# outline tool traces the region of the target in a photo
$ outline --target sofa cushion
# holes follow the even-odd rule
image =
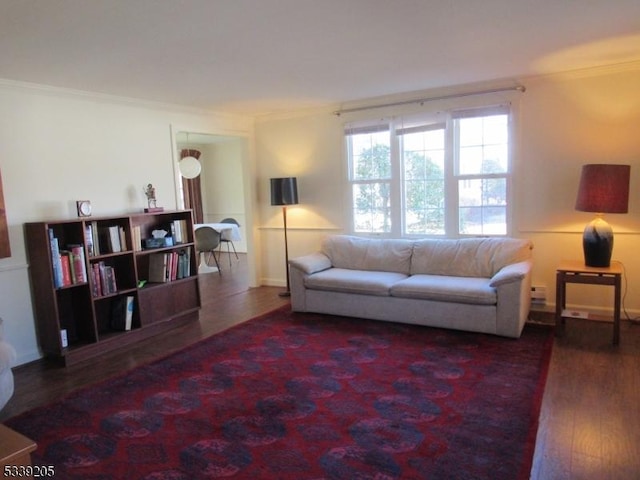
[[[391,288],[395,283],[408,277],[403,274],[395,272],[378,272],[337,268],[332,268],[306,277],[304,281],[305,287],[311,289],[382,296],[388,296]]]
[[[471,304],[493,305],[497,303],[497,297],[495,289],[489,286],[490,280],[485,278],[417,274],[400,281],[391,287],[391,296],[399,297],[423,299]]]
[[[328,236],[323,242],[322,251],[330,260],[333,266],[338,268],[370,271],[393,272],[409,274],[413,245],[413,241],[402,239],[373,239],[344,235]]]
[[[454,240],[448,239],[430,239],[415,241],[410,271],[411,274],[421,274],[487,278],[492,276],[505,266],[525,260],[531,257],[531,241],[509,238],[475,238]]]

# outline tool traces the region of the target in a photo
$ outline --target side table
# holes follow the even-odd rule
[[[586,266],[583,261],[566,260],[561,262],[557,268],[556,277],[556,310],[555,314],[556,326],[556,333],[559,337],[564,333],[565,317],[582,317],[578,311],[576,315],[563,315],[566,307],[566,284],[571,283],[599,285],[608,285],[614,287],[613,335],[613,344],[618,346],[620,335],[621,297],[621,289],[623,268],[621,263],[616,261],[612,261],[610,267],[594,267]],[[586,318],[596,318],[590,316]]]
[[[28,438],[14,431],[0,423],[0,475],[5,476],[5,466],[12,467],[31,467],[31,454],[37,447],[36,443]],[[26,473],[23,475],[21,470],[18,470],[23,478],[32,478],[32,475]]]

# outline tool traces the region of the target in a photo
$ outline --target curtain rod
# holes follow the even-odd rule
[[[383,104],[379,104],[367,106],[357,107],[333,111],[334,115],[339,116],[344,113],[349,113],[373,109],[412,104],[416,103],[421,105],[427,102],[457,98],[508,91],[517,91],[523,93],[527,90],[524,85],[517,85],[516,86],[504,87],[492,89],[469,92],[459,93],[440,96],[409,100]]]

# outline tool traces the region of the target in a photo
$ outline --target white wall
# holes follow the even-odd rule
[[[587,70],[526,81],[528,91],[523,97],[521,126],[522,130],[520,190],[517,215],[520,223],[521,235],[531,238],[535,244],[534,255],[535,261],[534,282],[547,286],[553,301],[555,285],[555,267],[561,259],[582,259],[582,229],[595,215],[574,210],[576,196],[582,165],[590,163],[618,163],[631,165],[629,214],[610,214],[605,217],[614,230],[615,240],[613,259],[623,262],[626,272],[626,286],[625,305],[628,312],[634,316],[640,315],[640,261],[637,253],[640,237],[640,137],[639,132],[640,119],[640,63],[615,67]],[[611,288],[571,285],[569,301],[579,306],[587,305],[605,309],[612,304]]]
[[[178,125],[181,130],[247,136],[252,136],[253,120],[141,103],[120,99],[4,82],[0,82],[0,169],[2,173],[12,256],[6,259],[0,259],[0,315],[4,320],[5,337],[18,351],[18,365],[41,357],[35,334],[33,307],[31,303],[23,228],[24,222],[76,218],[75,201],[79,199],[91,199],[95,216],[141,211],[147,204],[142,187],[151,182],[156,188],[158,205],[170,209],[176,208],[174,151],[171,126]]]
[[[286,276],[282,207],[270,205],[270,178],[296,176],[300,205],[287,207],[288,241],[290,258],[316,250],[323,236],[332,233],[340,233],[344,227],[345,210],[344,193],[345,171],[342,148],[343,121],[326,111],[309,115],[261,120],[256,125],[257,191],[261,224],[262,284],[284,286]]]
[[[285,271],[281,208],[270,206],[269,177],[297,176],[301,203],[288,209],[290,257],[316,251],[323,235],[345,231],[343,124],[355,116],[337,117],[327,110],[258,119],[254,144],[252,119],[217,115],[0,81],[0,160],[11,243],[12,257],[0,260],[0,311],[7,340],[18,350],[18,364],[39,358],[31,300],[23,233],[24,222],[75,217],[75,199],[91,199],[96,216],[140,210],[147,204],[141,188],[151,182],[157,189],[158,205],[175,209],[175,145],[170,129],[244,137],[248,161],[243,164],[247,238],[254,238],[256,250],[252,255],[262,284],[284,285]],[[640,88],[640,64],[623,67],[583,71],[570,75],[522,79],[528,90],[519,101],[521,131],[515,191],[516,236],[531,238],[535,244],[534,283],[547,285],[553,304],[556,265],[560,259],[581,257],[581,232],[591,215],[573,210],[581,164],[599,162],[632,164],[630,213],[608,217],[616,233],[615,258],[625,263],[627,291],[624,304],[629,313],[640,315],[640,262],[637,255],[640,231]],[[572,302],[604,308],[611,302],[609,292],[577,286]]]
[[[581,166],[588,163],[624,163],[632,165],[629,214],[607,216],[616,233],[613,257],[626,265],[627,291],[624,307],[633,315],[640,315],[640,261],[637,254],[640,232],[640,133],[640,63],[630,65],[581,71],[570,74],[521,79],[527,90],[524,94],[511,95],[517,108],[520,132],[516,164],[514,236],[530,238],[534,243],[534,283],[547,286],[550,306],[554,303],[555,269],[560,259],[582,259],[582,231],[593,215],[573,210]],[[297,116],[262,118],[256,123],[256,154],[258,161],[258,194],[262,224],[262,270],[264,283],[283,286],[285,272],[281,213],[279,208],[269,206],[269,177],[297,175],[301,204],[289,209],[289,243],[290,257],[315,251],[325,233],[343,232],[347,227],[344,202],[345,174],[342,127],[345,122],[368,115],[376,117],[393,114],[390,108],[352,115],[334,116],[329,110],[303,113]],[[572,286],[569,301],[577,306],[586,305],[607,309],[611,304],[612,292],[605,287],[595,291],[588,286]],[[447,91],[421,92],[420,97],[447,93]],[[418,111],[420,107],[410,106],[395,113]],[[455,100],[434,104],[443,108],[451,107]],[[483,89],[488,84],[474,86]]]
[[[240,252],[246,252],[246,229],[247,219],[245,210],[242,159],[246,150],[243,139],[228,139],[209,146],[206,150],[207,156],[204,162],[204,181],[206,185],[206,204],[204,205],[205,221],[210,222],[218,222],[225,218],[235,218],[240,224],[242,240],[234,242],[236,250]]]

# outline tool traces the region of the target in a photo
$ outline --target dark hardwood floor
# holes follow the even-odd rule
[[[227,255],[224,251],[221,259],[222,275],[211,273],[200,275],[200,285],[202,304],[199,321],[189,323],[171,330],[165,334],[152,337],[130,348],[125,348],[67,368],[61,367],[57,363],[46,360],[40,360],[14,368],[15,394],[0,413],[1,421],[38,406],[45,405],[60,398],[76,389],[105,379],[175,351],[234,325],[289,303],[288,299],[277,296],[285,289],[272,287],[249,288],[246,255],[240,253],[237,261],[232,255],[232,268],[228,262]]]
[[[620,480],[640,479],[640,324],[622,321],[620,346],[612,346],[612,323],[570,319],[567,324],[565,336],[555,340],[543,401],[531,479],[536,480],[563,480],[567,479]]]
[[[612,326],[608,324],[569,319],[565,337],[555,341],[542,407],[531,478],[535,480],[622,479],[640,479],[640,325],[626,321],[622,322],[620,346],[611,346]],[[79,388],[121,373],[135,366],[146,363],[229,327],[288,303],[288,299],[277,296],[284,289],[271,287],[248,288],[246,256],[242,255],[239,261],[234,260],[230,270],[225,253],[221,262],[223,273],[201,274],[201,290],[203,305],[199,321],[172,330],[166,334],[149,339],[135,347],[111,353],[89,362],[66,368],[42,360],[14,368],[15,394],[0,414],[1,421],[35,407],[47,404]],[[550,315],[537,315],[543,321],[551,321]]]

